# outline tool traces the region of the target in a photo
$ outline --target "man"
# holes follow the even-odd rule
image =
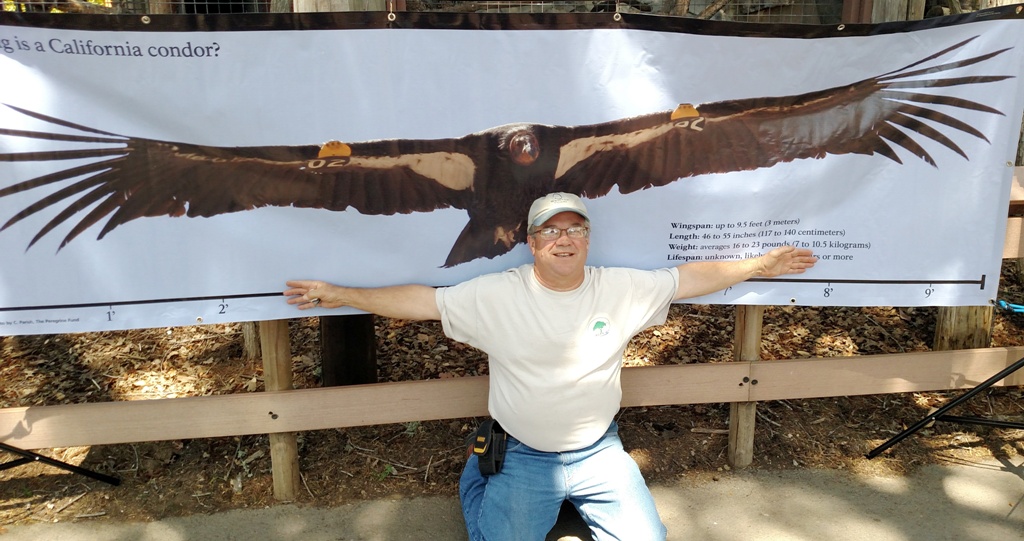
[[[562,501],[572,501],[596,540],[663,540],[667,534],[637,465],[622,448],[613,419],[619,408],[621,360],[628,341],[642,330],[665,322],[671,301],[712,293],[756,276],[802,273],[816,262],[810,251],[783,246],[759,257],[738,261],[695,262],[656,271],[587,267],[590,221],[584,203],[573,194],[551,193],[533,202],[528,215],[528,244],[535,262],[508,271],[482,276],[451,287],[408,285],[365,289],[344,287],[317,281],[289,281],[285,295],[300,308],[348,306],[387,317],[441,321],[446,336],[481,349],[489,355],[490,383],[488,409],[507,434],[507,450],[500,473],[482,475],[475,455],[469,458],[460,482],[460,495],[469,536],[473,540],[542,540],[555,523]]]

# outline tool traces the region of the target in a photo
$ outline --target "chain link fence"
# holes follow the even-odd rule
[[[587,13],[616,11],[744,22],[799,23],[810,24],[834,24],[840,21],[843,0],[620,0],[562,1],[478,1],[474,2],[414,0],[401,1],[387,0],[3,0],[4,11],[71,13],[170,14],[206,14],[261,13],[277,11],[343,11],[389,10],[424,12],[524,13]]]
[[[405,0],[1,0],[5,11],[69,13],[142,14],[216,14],[303,11],[361,11],[384,10],[427,12],[519,13],[584,13],[617,11],[743,22],[767,23],[834,24],[841,22],[844,0],[601,0],[579,1],[551,0],[491,1]],[[924,5],[917,4],[915,18],[948,15],[1014,3],[1020,0],[924,0]]]

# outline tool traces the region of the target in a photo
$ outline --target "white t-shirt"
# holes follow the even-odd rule
[[[675,268],[650,271],[620,268],[587,267],[582,285],[571,292],[556,292],[542,286],[535,277],[532,263],[500,273],[485,275],[451,287],[437,288],[436,299],[445,335],[488,353],[490,371],[489,412],[510,434],[532,448],[548,452],[576,450],[590,445],[603,435],[621,404],[620,376],[623,353],[630,339],[646,328],[664,323],[679,280]]]

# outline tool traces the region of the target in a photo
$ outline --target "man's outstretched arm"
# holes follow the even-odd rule
[[[356,309],[390,318],[421,320],[439,320],[441,316],[435,300],[435,288],[429,286],[413,284],[375,288],[358,288],[346,287],[315,280],[297,280],[285,282],[288,288],[283,294],[289,297],[287,302],[303,310],[316,307],[333,308],[348,306]]]
[[[688,263],[678,266],[679,284],[674,300],[699,296],[719,291],[753,277],[772,277],[788,274],[799,274],[814,266],[817,259],[810,250],[795,248],[791,246],[784,246],[772,250],[758,257],[735,261],[713,261]]]

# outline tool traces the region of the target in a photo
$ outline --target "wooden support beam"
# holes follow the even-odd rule
[[[950,351],[771,361],[751,363],[750,378],[759,382],[750,387],[750,399],[759,401],[932,391],[939,390],[970,389],[1024,357],[1024,347],[1012,347]],[[1006,386],[1024,385],[1024,370],[1010,376],[999,385]]]
[[[1024,257],[1024,218],[1020,217],[1009,217],[1007,223],[1007,227],[1006,236],[1004,242],[1003,259]]]
[[[877,23],[906,20],[908,12],[908,0],[872,0],[871,23]]]
[[[320,321],[321,343],[321,372],[323,385],[338,385],[372,383],[377,381],[376,348],[372,314],[352,316],[321,316]],[[260,332],[264,355],[264,367],[267,390],[291,390],[291,356],[286,321],[280,322],[260,322]],[[300,481],[298,464],[297,441],[295,432],[270,433],[270,441],[275,499],[293,501],[298,491]],[[285,2],[274,1],[275,10],[290,7],[296,12],[385,10],[385,0],[295,0],[292,8]],[[276,335],[264,340],[265,326]],[[275,386],[271,386],[270,372],[274,372]],[[272,353],[268,360],[268,345]],[[285,387],[285,373],[287,371],[287,386]]]
[[[0,438],[6,443],[28,449],[264,434],[374,425],[486,415],[487,377],[475,377],[351,386],[166,399],[92,403],[0,409]]]
[[[258,330],[259,326],[258,322],[241,322],[240,325],[242,337],[242,346],[243,352],[242,357],[247,360],[253,360],[261,357],[262,354]]]
[[[926,0],[909,0],[907,7],[907,13],[906,20],[922,20],[924,17],[926,5],[927,4]]]
[[[161,0],[146,0],[146,13],[153,14],[170,14],[174,13],[174,3]]]
[[[938,351],[956,349],[967,349],[988,347],[991,343],[991,332],[994,313],[993,306],[959,306],[947,307],[939,307],[937,315],[936,325],[932,349]]]
[[[753,462],[753,447],[756,422],[756,402],[750,401],[730,402],[728,462],[733,468],[745,468]],[[760,360],[760,352],[764,306],[736,306],[734,358],[742,362],[752,362]],[[748,389],[756,384],[755,380],[747,377],[737,385]]]
[[[991,330],[994,313],[993,306],[939,306],[933,341],[933,350],[967,349],[988,347],[991,343]],[[1021,234],[1022,219],[1012,215],[1020,214],[1024,207],[1024,167],[1017,166],[1014,170],[1011,186],[1006,235],[1004,239],[1003,259],[1020,257],[1024,243]]]
[[[649,367],[627,368],[622,371],[623,398],[620,404],[625,407],[677,404],[716,403],[748,400],[748,388],[741,383],[749,376],[749,366],[745,363],[720,363]]]
[[[1003,259],[1011,259],[1024,257],[1024,236],[1021,231],[1024,227],[1024,218],[1019,217],[1024,214],[1024,166],[1016,166],[1011,184],[1011,190],[1006,233],[1004,240]]]
[[[1010,202],[1008,215],[1012,217],[1024,215],[1024,123],[1022,123],[1015,160],[1015,172],[1011,188]],[[1017,257],[1012,268],[1018,279],[1024,278],[1024,255],[1019,248],[1020,242],[1020,233],[1019,228],[1016,232]],[[1008,230],[1004,245],[1004,252],[1008,245],[1012,243],[1010,227],[1008,223]],[[1010,257],[1003,253],[1005,258]]]
[[[321,351],[321,365],[322,383],[326,386],[374,383],[377,379],[376,338],[374,332],[372,315],[354,315],[350,316],[320,316]],[[405,10],[405,2],[378,0],[294,0],[294,12],[344,11],[370,11]]]
[[[341,316],[323,316],[319,318],[321,347],[321,381],[324,386],[346,385],[376,383],[378,378],[374,316],[370,314]]]
[[[293,389],[293,379],[288,320],[260,321],[259,331],[263,358],[265,387],[267,391],[289,391]],[[273,477],[274,497],[280,501],[294,501],[298,493],[300,483],[296,432],[275,432],[269,434]],[[271,418],[276,415],[272,409],[267,413]]]
[[[842,11],[842,22],[847,23],[868,23],[872,22],[871,18],[873,9],[873,0],[844,0]]]
[[[0,441],[22,448],[31,449],[290,432],[480,416],[487,415],[487,377],[460,378],[168,399],[21,407],[0,409]],[[904,354],[628,368],[623,370],[623,407],[769,400],[959,389],[971,388],[1024,357],[1024,347],[1015,347]],[[1005,380],[1004,385],[1024,385],[1024,372]],[[745,378],[758,381],[758,385],[740,385]]]
[[[387,7],[386,0],[294,0],[293,4],[295,12],[320,12],[343,11],[384,11]]]

